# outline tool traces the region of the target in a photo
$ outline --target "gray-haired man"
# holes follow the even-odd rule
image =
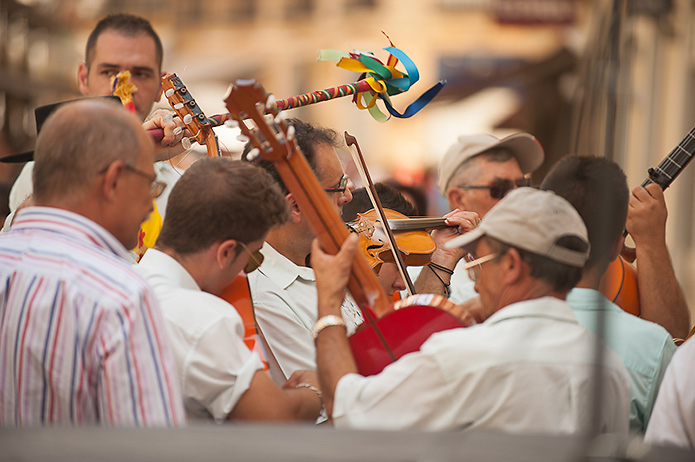
[[[395,429],[407,428],[433,430],[482,428],[518,433],[576,434],[589,431],[626,432],[628,428],[630,389],[624,365],[615,354],[607,351],[603,367],[605,404],[601,409],[600,428],[591,428],[590,406],[595,336],[580,325],[564,300],[567,293],[577,282],[589,253],[587,231],[579,215],[567,201],[550,192],[521,188],[510,193],[488,212],[477,229],[450,241],[450,246],[465,247],[471,255],[467,265],[481,298],[487,321],[472,327],[434,333],[417,352],[404,356],[377,375],[364,377],[357,373],[343,326],[326,326],[321,317],[338,314],[355,246],[353,239],[335,257],[324,254],[315,243],[312,253],[312,264],[316,272],[319,291],[319,331],[316,339],[318,372],[327,409],[337,427]]]

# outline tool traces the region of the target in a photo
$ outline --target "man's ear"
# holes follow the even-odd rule
[[[611,246],[610,251],[610,260],[608,261],[613,261],[620,255],[625,243],[625,236],[621,235],[619,239]]]
[[[290,219],[292,223],[297,223],[301,222],[302,218],[302,213],[292,193],[288,193],[285,197],[289,207],[290,211]]]
[[[118,160],[111,163],[107,168],[105,173],[100,177],[102,182],[100,189],[106,200],[110,202],[114,200],[118,192],[118,184],[125,169],[124,161]]]
[[[453,187],[447,190],[447,199],[452,209],[458,208],[460,210],[466,210],[463,204],[465,191],[459,188]]]
[[[88,76],[89,78],[89,69],[86,64],[83,62],[79,64],[77,74],[77,79],[79,90],[82,95],[88,95],[89,93]]]
[[[507,252],[500,257],[500,265],[502,265],[505,272],[503,279],[504,283],[508,285],[517,282],[524,274],[527,271],[522,258],[517,249],[513,248],[509,248]]]
[[[222,242],[217,245],[216,256],[217,263],[220,269],[226,268],[234,262],[238,256],[238,244],[236,240],[232,239],[229,239]]]
[[[163,92],[163,88],[161,84],[162,80],[162,78],[168,74],[164,71],[162,71],[160,75],[159,84],[159,89],[155,97],[155,103],[159,102],[161,99],[162,94]]]

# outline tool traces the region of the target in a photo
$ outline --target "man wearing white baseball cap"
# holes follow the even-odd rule
[[[481,134],[461,136],[447,151],[440,163],[438,174],[438,185],[440,192],[448,201],[451,208],[463,211],[475,212],[481,218],[510,191],[518,187],[530,185],[530,179],[526,176],[541,165],[544,159],[544,151],[537,139],[528,133],[517,133],[501,139],[489,134]],[[439,252],[433,255],[432,264],[419,274],[418,285],[421,292],[445,294],[456,303],[462,303],[476,296],[473,285],[459,262],[464,254],[457,250]],[[456,233],[451,228],[432,232],[438,242],[455,237]]]
[[[418,351],[402,357],[377,375],[366,377],[357,374],[343,326],[326,327],[317,334],[317,366],[326,408],[336,427],[433,430],[454,429],[487,429],[518,433],[577,434],[590,432],[628,432],[630,386],[623,362],[590,332],[579,325],[571,309],[564,300],[567,293],[578,281],[589,252],[587,230],[579,215],[567,201],[551,192],[522,188],[511,192],[488,212],[477,229],[450,241],[449,246],[464,247],[470,254],[466,267],[480,295],[487,318],[485,322],[468,328],[452,329],[433,334]],[[319,289],[319,317],[338,314],[356,243],[351,239],[336,256],[327,255],[314,243],[312,259]],[[595,422],[590,412],[594,369],[594,347],[604,345],[604,358],[602,363],[604,403]]]

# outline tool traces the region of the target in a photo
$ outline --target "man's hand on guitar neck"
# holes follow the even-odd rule
[[[667,210],[663,191],[659,185],[651,184],[645,187],[638,187],[633,190],[629,203],[626,229],[634,239],[637,262],[637,270],[641,317],[661,325],[675,338],[686,338],[690,327],[690,316],[683,292],[677,280],[666,244],[666,228]]]
[[[155,141],[155,161],[161,161],[168,160],[180,154],[185,150],[181,143],[183,136],[192,136],[186,130],[185,123],[178,117],[174,117],[175,113],[169,110],[163,109],[159,109],[152,113],[143,124],[145,130],[151,130],[162,129],[163,136],[160,142]]]

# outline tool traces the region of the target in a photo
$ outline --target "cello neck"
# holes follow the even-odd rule
[[[302,153],[297,147],[290,130],[284,121],[277,121],[263,115],[267,109],[276,115],[277,108],[266,108],[267,95],[260,85],[252,81],[238,81],[226,99],[227,109],[238,122],[243,133],[248,136],[258,150],[261,157],[274,163],[275,168],[302,211],[322,247],[327,253],[336,254],[349,234],[346,226],[338,214],[334,204],[330,201]],[[369,309],[378,316],[384,313],[391,305],[391,301],[364,256],[358,252],[353,262],[348,289],[360,308],[367,316]],[[247,125],[248,119],[254,120],[255,126]]]

